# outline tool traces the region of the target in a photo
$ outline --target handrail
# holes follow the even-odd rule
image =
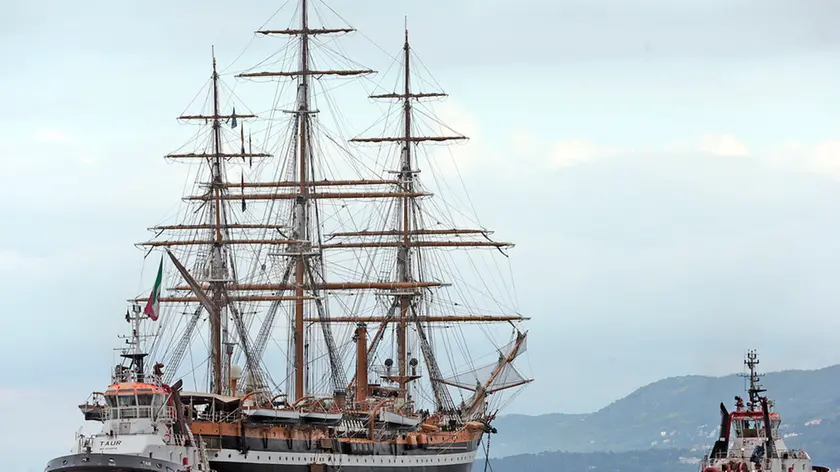
[[[299,399],[292,404],[293,407],[297,407],[300,404],[306,400],[312,399],[316,397],[313,396],[311,395],[308,395],[304,396]]]
[[[141,419],[164,420],[171,420],[175,418],[175,413],[174,408],[170,406],[166,406],[160,409],[156,406],[150,405],[135,405],[133,406],[108,406],[104,408],[104,417],[106,420],[121,419]]]

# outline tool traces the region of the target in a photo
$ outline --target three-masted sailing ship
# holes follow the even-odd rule
[[[248,123],[257,122],[256,114],[228,112],[214,55],[209,91],[209,111],[179,117],[206,127],[196,151],[169,153],[169,159],[199,164],[195,193],[186,197],[185,219],[151,228],[157,236],[141,246],[162,255],[151,294],[131,299],[125,318],[132,328],[120,362],[113,370],[109,386],[80,406],[86,420],[103,424],[97,434],[78,434],[71,454],[50,460],[45,472],[83,472],[96,470],[149,471],[469,471],[499,409],[491,401],[529,382],[512,364],[525,350],[526,333],[517,328],[525,319],[501,300],[501,286],[484,281],[494,266],[476,264],[463,250],[480,249],[497,256],[513,244],[491,239],[489,230],[464,225],[448,207],[429,203],[430,194],[419,174],[422,144],[466,139],[457,133],[437,135],[422,132],[417,115],[422,100],[443,97],[443,92],[415,90],[408,31],[402,47],[400,89],[370,96],[397,104],[399,134],[350,139],[391,148],[394,159],[361,160],[364,148],[350,152],[319,121],[313,88],[324,78],[365,76],[373,70],[317,67],[312,51],[329,44],[319,38],[353,32],[352,28],[312,27],[309,0],[299,0],[299,23],[286,29],[256,31],[258,36],[292,36],[293,66],[288,70],[242,72],[236,77],[273,79],[280,97],[285,82],[294,84],[294,104],[282,110],[279,97],[271,106],[262,147],[276,152],[255,152]],[[513,328],[509,343],[489,348],[484,363],[469,356],[478,339],[459,330],[462,326],[500,322]],[[206,368],[207,382],[188,392],[184,383]],[[209,328],[208,347],[196,346],[205,319]],[[197,353],[207,361],[187,370],[183,361]],[[474,307],[489,301],[497,306],[496,315]],[[271,357],[266,348],[274,343],[283,355]],[[289,320],[285,330],[275,322],[285,314]],[[323,151],[329,142],[337,143],[337,153]],[[353,176],[332,178],[342,171]]]
[[[762,393],[766,391],[761,385],[757,367],[759,361],[756,351],[748,351],[744,365],[748,368],[748,400],[746,404],[740,396],[735,396],[735,411],[729,412],[724,404],[720,404],[721,420],[719,437],[708,454],[701,460],[700,469],[703,472],[828,472],[829,468],[812,465],[812,459],[804,449],[788,449],[780,432],[781,418],[778,412],[774,411],[774,402]]]

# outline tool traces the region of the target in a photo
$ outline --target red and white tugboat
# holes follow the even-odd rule
[[[128,339],[129,346],[121,355],[126,361],[114,368],[110,384],[105,392],[94,393],[91,400],[79,407],[88,421],[102,422],[101,431],[90,435],[77,434],[71,454],[55,458],[48,462],[44,472],[93,472],[103,470],[123,472],[172,472],[209,471],[206,452],[193,435],[184,418],[180,397],[181,380],[170,386],[162,382],[162,364],[153,365],[152,374],[146,373],[143,362],[147,355],[141,349],[140,321],[145,317],[136,306],[133,315],[126,313],[126,319],[132,322],[132,334]]]
[[[781,421],[779,413],[774,410],[774,402],[761,394],[767,391],[759,384],[759,375],[756,368],[759,361],[755,350],[747,352],[745,363],[749,371],[749,401],[745,404],[741,397],[735,396],[735,411],[729,413],[724,404],[720,404],[721,418],[720,436],[707,456],[703,457],[700,470],[704,472],[828,472],[829,468],[813,465],[810,457],[803,449],[789,449],[785,444],[779,432]],[[736,436],[731,437],[732,430]]]

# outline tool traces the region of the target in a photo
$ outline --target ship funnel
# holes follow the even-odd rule
[[[229,377],[230,377],[230,390],[232,396],[236,396],[236,389],[237,383],[242,377],[242,368],[237,365],[231,365]]]

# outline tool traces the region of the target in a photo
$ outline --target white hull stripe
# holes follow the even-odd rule
[[[208,458],[211,464],[215,462],[224,463],[252,464],[305,465],[314,463],[332,466],[371,466],[400,467],[441,466],[474,463],[476,451],[461,453],[430,455],[355,455],[320,453],[274,453],[262,451],[252,451],[244,455],[239,451],[231,449],[223,449],[218,451],[208,451]]]

